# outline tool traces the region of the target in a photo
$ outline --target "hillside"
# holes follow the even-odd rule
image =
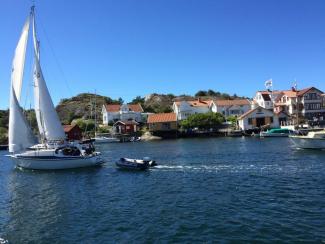
[[[172,105],[174,101],[179,101],[184,100],[188,101],[193,100],[200,98],[204,100],[212,99],[219,100],[227,99],[226,100],[242,99],[247,97],[242,97],[235,95],[237,94],[231,95],[224,93],[216,92],[212,90],[207,91],[198,91],[195,96],[187,95],[182,95],[176,96],[172,94],[158,94],[154,93],[146,96],[147,97],[142,97],[138,96],[134,99],[133,99],[132,103],[140,103],[145,111],[146,112],[152,112],[156,113],[171,112],[172,110]]]
[[[68,99],[62,99],[56,108],[59,115],[60,119],[63,124],[69,124],[74,119],[81,118],[86,119],[90,119],[94,118],[94,112],[96,111],[97,117],[101,120],[101,113],[103,104],[119,104],[123,103],[123,99],[115,100],[108,97],[89,93],[83,93]],[[96,104],[96,110],[95,108],[95,102]]]

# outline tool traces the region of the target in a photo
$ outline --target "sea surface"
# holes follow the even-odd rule
[[[288,138],[209,138],[207,139],[184,139],[149,142],[121,143],[103,145],[96,148],[102,152],[108,163],[101,167],[73,170],[41,172],[14,168],[10,160],[4,156],[5,152],[0,153],[0,243],[136,243],[151,242],[166,243],[221,242],[257,242],[261,241],[274,242],[325,242],[325,151],[294,150]],[[134,172],[118,170],[113,162],[120,157],[140,157],[149,156],[157,161],[159,166],[146,172]]]

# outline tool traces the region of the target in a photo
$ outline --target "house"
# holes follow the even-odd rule
[[[275,113],[283,112],[287,113],[292,119],[296,121],[298,116],[299,120],[303,120],[303,119],[311,121],[320,120],[325,120],[325,108],[323,104],[324,99],[323,92],[318,89],[314,87],[310,87],[301,90],[297,90],[293,89],[292,90],[274,91],[258,91],[254,97],[254,101],[261,107],[268,109],[273,109]]]
[[[152,132],[164,132],[177,131],[178,129],[177,121],[177,117],[176,113],[160,113],[158,114],[150,114],[148,117],[147,123],[149,128],[149,131]]]
[[[287,115],[283,112],[275,113],[272,110],[266,109],[262,107],[259,107],[252,109],[242,115],[238,118],[238,124],[240,128],[241,129],[245,131],[268,126],[266,127],[275,128],[280,127],[281,123],[287,119]]]
[[[299,91],[297,92],[298,100],[298,104],[299,114],[301,114],[305,119],[310,120],[325,120],[325,108],[323,105],[323,96],[324,92],[323,92],[318,89],[314,87],[310,87]]]
[[[225,116],[239,116],[245,113],[251,109],[251,102],[247,99],[237,99],[235,100],[213,100],[210,105],[211,111],[215,113],[220,113],[224,115]]]
[[[195,114],[202,113],[206,113],[211,111],[210,108],[212,100],[203,100],[199,98],[197,100],[191,101],[178,101],[173,103],[173,110],[177,117],[177,120],[182,120],[187,119],[190,115]]]
[[[265,91],[257,91],[254,98],[253,99],[257,104],[259,106],[266,109],[273,109],[273,102],[276,97],[282,92],[280,91],[273,91],[267,90]]]
[[[66,137],[67,140],[72,141],[77,140],[81,140],[82,138],[82,132],[80,128],[77,124],[73,125],[63,125],[63,127]]]
[[[119,121],[119,120],[123,121],[132,120],[139,122],[142,122],[142,114],[144,111],[141,105],[139,104],[125,104],[121,105],[115,104],[106,104],[102,106],[103,123],[104,125],[108,125],[109,123],[113,123]]]
[[[122,134],[132,134],[138,132],[139,128],[139,123],[133,120],[134,121],[117,121],[113,126],[113,130],[115,133]]]

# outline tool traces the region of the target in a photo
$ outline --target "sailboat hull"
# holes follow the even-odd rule
[[[96,155],[80,157],[57,157],[53,156],[35,157],[22,156],[18,155],[11,156],[11,157],[17,167],[28,169],[43,170],[52,170],[67,169],[87,167],[98,166],[104,163],[104,161],[100,155]]]

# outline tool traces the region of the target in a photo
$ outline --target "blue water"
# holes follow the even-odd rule
[[[318,242],[325,241],[325,152],[297,150],[292,149],[290,142],[287,138],[270,138],[266,139],[248,138],[209,138],[114,144],[106,145],[98,148],[103,152],[108,163],[102,167],[76,170],[49,172],[41,172],[15,169],[7,158],[0,156],[0,238],[11,243],[65,243],[80,242],[85,243],[130,242],[174,242],[269,241],[313,241]],[[160,166],[147,172],[130,172],[118,170],[112,162],[121,156],[136,157],[150,156],[158,161]]]

